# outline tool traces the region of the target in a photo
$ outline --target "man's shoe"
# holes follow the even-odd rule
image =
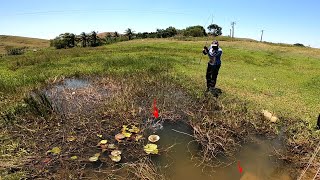
[[[215,90],[215,87],[211,87],[208,89],[212,92],[216,91]]]

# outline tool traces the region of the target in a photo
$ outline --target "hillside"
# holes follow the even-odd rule
[[[113,37],[115,32],[101,32],[103,33],[99,33],[96,35],[100,38],[104,38],[108,35],[106,34],[111,34]]]
[[[42,48],[49,47],[49,40],[34,38],[24,37],[16,36],[0,35],[0,54],[2,54],[6,53],[5,47],[19,47],[36,48]]]

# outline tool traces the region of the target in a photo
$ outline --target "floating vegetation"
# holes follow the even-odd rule
[[[71,156],[70,159],[73,160],[77,160],[79,158],[76,156]]]
[[[148,154],[158,154],[158,146],[155,144],[148,144],[144,146],[144,151]]]
[[[115,139],[119,142],[121,142],[122,139],[126,138],[123,134],[119,133],[120,134],[115,135]]]
[[[116,156],[121,155],[122,152],[119,150],[113,150],[111,153],[112,156]]]
[[[159,141],[160,137],[157,135],[150,135],[148,138],[148,140],[153,143],[154,143],[158,141]]]
[[[48,153],[52,153],[54,155],[58,155],[62,152],[61,151],[60,147],[55,147],[50,150],[46,152]]]
[[[103,136],[101,134],[97,134],[97,137],[102,138]]]
[[[119,155],[117,156],[109,155],[110,159],[115,162],[119,162],[121,160],[121,156]]]
[[[102,140],[101,139],[100,144],[104,145],[105,143],[106,145],[108,141],[106,140]]]
[[[100,154],[101,153],[96,153],[95,155],[89,158],[90,163],[91,162],[95,162],[99,160]]]

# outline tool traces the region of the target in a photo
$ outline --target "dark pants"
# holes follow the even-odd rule
[[[221,65],[211,65],[208,63],[207,71],[206,76],[207,84],[207,88],[214,88],[216,84],[218,73]]]

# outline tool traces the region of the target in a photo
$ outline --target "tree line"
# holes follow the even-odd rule
[[[197,26],[191,26],[184,29],[177,29],[171,26],[165,29],[158,29],[154,32],[143,32],[135,33],[132,29],[128,28],[123,35],[117,32],[111,33],[107,33],[105,37],[101,38],[98,36],[97,32],[93,31],[89,33],[82,32],[79,36],[72,33],[64,33],[51,40],[50,41],[50,45],[58,49],[67,48],[72,48],[77,46],[80,47],[94,47],[106,44],[109,44],[117,42],[130,40],[134,39],[153,38],[167,38],[176,36],[197,37],[201,37],[210,35],[217,36],[222,35],[222,28],[216,24],[212,24],[207,27],[209,32],[207,33],[204,27],[199,25]]]

